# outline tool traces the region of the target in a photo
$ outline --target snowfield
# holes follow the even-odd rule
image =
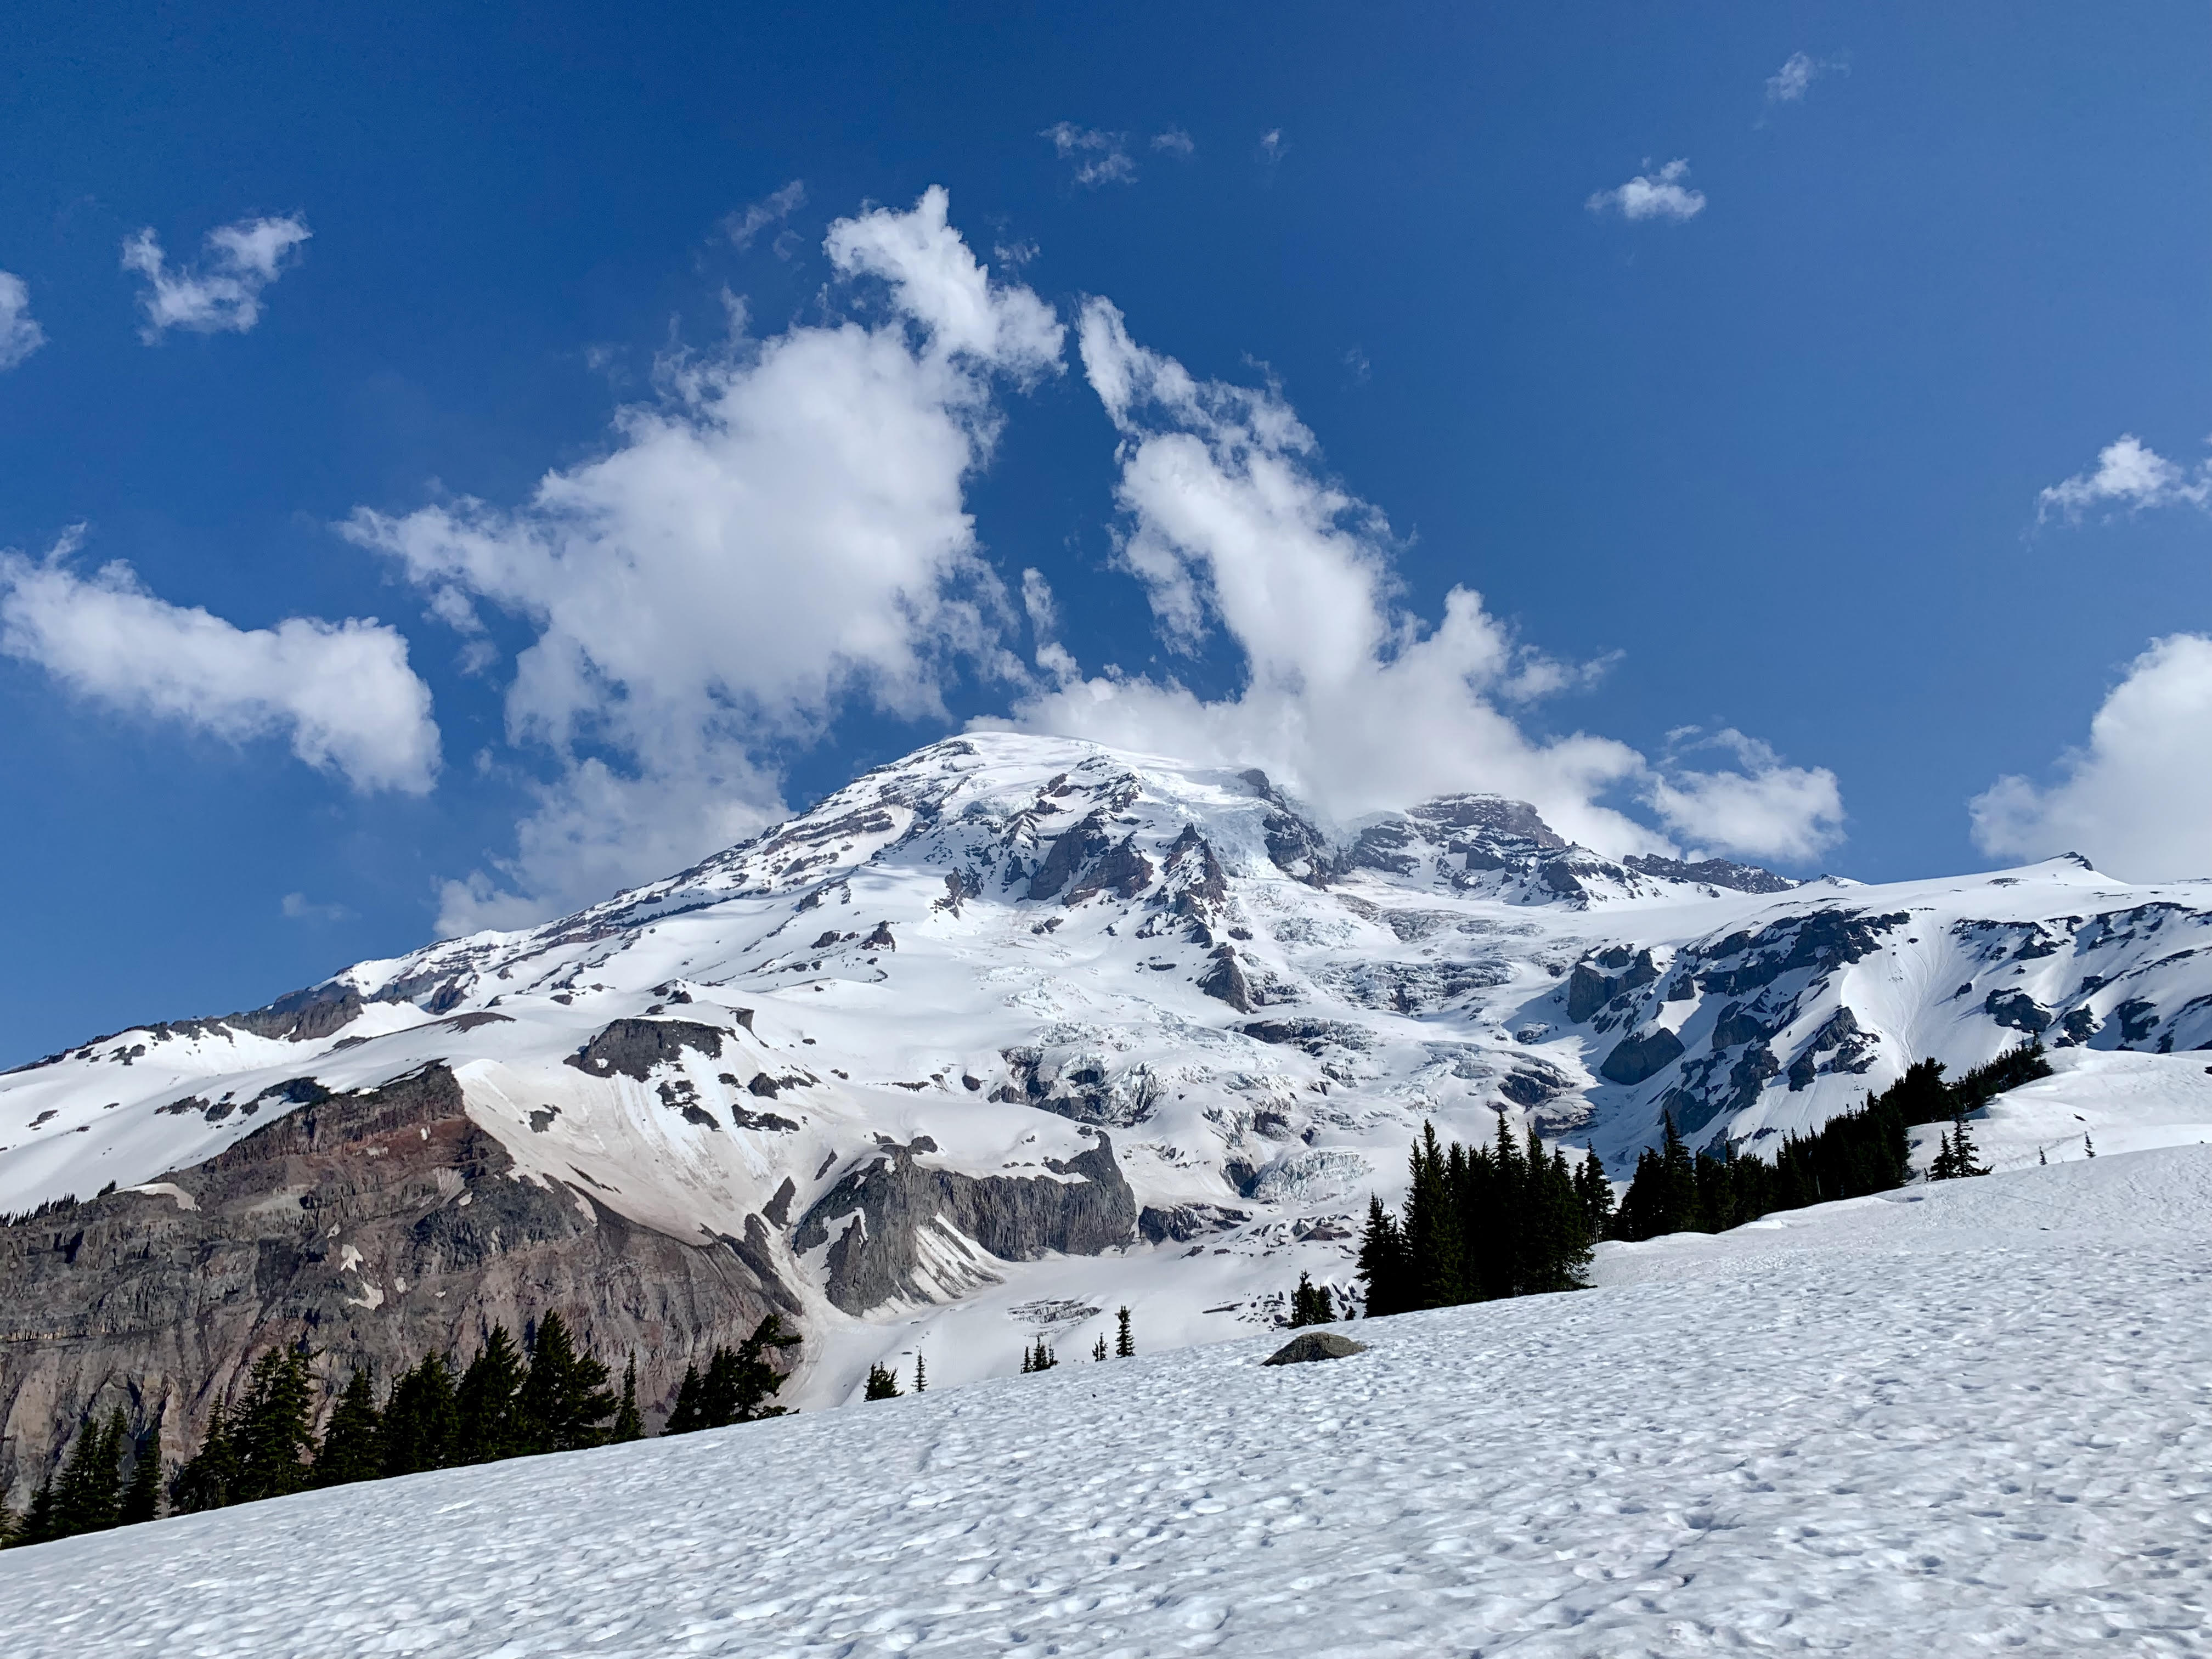
[[[2212,1652],[2212,1150],[2187,1145],[2035,1166],[1775,1217],[1729,1234],[1601,1247],[1596,1290],[1352,1324],[1370,1351],[1333,1364],[1262,1369],[1280,1334],[1096,1365],[1064,1352],[1060,1370],[711,1433],[347,1488],[0,1554],[10,1659],[100,1656],[592,1656],[1159,1655],[2189,1654]]]

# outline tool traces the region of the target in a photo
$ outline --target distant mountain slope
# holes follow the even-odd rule
[[[1523,803],[1462,795],[1333,828],[1267,781],[1055,739],[986,732],[935,744],[866,775],[793,821],[688,871],[538,928],[448,941],[346,971],[248,1014],[130,1030],[0,1078],[0,1209],[80,1200],[0,1237],[0,1484],[21,1491],[94,1399],[167,1407],[190,1433],[252,1345],[312,1331],[327,1371],[431,1346],[473,1346],[482,1322],[563,1306],[607,1352],[637,1345],[647,1395],[663,1403],[685,1362],[771,1305],[793,1310],[805,1336],[797,1398],[830,1402],[922,1341],[942,1382],[1008,1370],[1034,1330],[1084,1346],[1121,1301],[1143,1300],[1151,1344],[1202,1340],[1271,1319],[1300,1268],[1348,1286],[1347,1240],[1370,1191],[1395,1194],[1414,1131],[1486,1138],[1499,1111],[1624,1165],[1670,1112],[1695,1143],[1767,1141],[1823,1121],[1925,1054],[1965,1067],[2039,1032],[2073,1076],[2081,1056],[2122,1049],[2196,1090],[2212,1081],[2181,1054],[2212,1040],[2212,884],[2132,888],[2068,859],[2002,874],[1876,886],[1787,879],[1725,861],[1613,860],[1563,842]],[[368,1173],[383,1129],[331,1130],[303,1164],[282,1123],[379,1124],[380,1103],[446,1079],[410,1158]],[[210,1280],[188,1316],[140,1263],[156,1233],[173,1254],[250,1251],[283,1269]],[[675,1300],[640,1301],[641,1250]],[[467,1221],[510,1209],[538,1219],[494,1228]]]

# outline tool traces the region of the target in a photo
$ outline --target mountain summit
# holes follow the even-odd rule
[[[187,1432],[254,1347],[310,1331],[328,1366],[387,1365],[558,1306],[605,1352],[639,1350],[643,1396],[664,1403],[685,1362],[775,1310],[805,1334],[794,1398],[823,1404],[854,1395],[868,1366],[923,1352],[939,1384],[1008,1370],[1035,1334],[1085,1345],[1127,1304],[1152,1347],[1272,1324],[1299,1272],[1350,1290],[1349,1243],[1370,1193],[1396,1194],[1419,1127],[1480,1141],[1498,1121],[1595,1150],[1619,1172],[1671,1117],[1692,1144],[1748,1146],[1818,1126],[1925,1054],[1965,1067],[2039,1035],[2066,1070],[2212,1044],[2212,884],[2132,887],[2069,859],[1997,874],[1879,886],[1788,878],[1724,860],[1611,860],[1565,842],[1525,803],[1461,794],[1328,829],[1259,772],[1212,770],[1066,740],[982,732],[932,744],[698,866],[532,930],[477,934],[347,970],[248,1013],[131,1029],[0,1077],[0,1304],[7,1327],[60,1334],[0,1346],[0,1399],[18,1486],[40,1467],[48,1421],[127,1376],[162,1390]]]

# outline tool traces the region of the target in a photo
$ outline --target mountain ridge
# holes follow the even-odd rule
[[[1495,795],[1455,795],[1328,830],[1261,774],[1185,765],[1070,740],[985,732],[926,746],[738,847],[539,927],[471,935],[353,966],[246,1014],[132,1027],[0,1077],[0,1211],[75,1198],[126,1237],[133,1206],[196,1201],[220,1158],[321,1101],[370,1099],[434,1066],[453,1079],[453,1155],[404,1188],[351,1164],[380,1220],[310,1237],[291,1221],[250,1221],[299,1264],[276,1292],[224,1310],[225,1357],[134,1380],[193,1422],[252,1344],[314,1332],[330,1371],[390,1350],[392,1327],[465,1349],[513,1276],[506,1234],[459,1266],[448,1244],[456,1215],[523,1183],[593,1229],[653,1235],[730,1293],[647,1319],[619,1265],[562,1279],[572,1310],[607,1310],[601,1342],[651,1340],[640,1384],[659,1407],[687,1360],[769,1305],[792,1311],[807,1337],[793,1397],[812,1405],[846,1398],[868,1364],[927,1349],[939,1386],[1006,1369],[1033,1330],[1084,1341],[1108,1308],[1133,1301],[1158,1345],[1202,1340],[1272,1322],[1298,1272],[1351,1291],[1350,1240],[1368,1194],[1400,1189],[1405,1146],[1425,1120],[1465,1140],[1491,1134],[1495,1114],[1626,1167],[1669,1115],[1694,1144],[1748,1146],[1814,1127],[1927,1054],[1963,1068],[2040,1036],[2075,1085],[2110,1069],[2204,1083],[2185,1054],[2212,1040],[2212,884],[2128,885],[2067,859],[2003,873],[1873,886],[1673,860],[1613,860],[1559,837],[1530,806]],[[162,1344],[125,1324],[40,1359],[24,1314],[0,1339],[0,1431],[51,1446],[70,1411],[108,1396]],[[83,1285],[77,1316],[129,1300],[126,1248],[105,1279]]]

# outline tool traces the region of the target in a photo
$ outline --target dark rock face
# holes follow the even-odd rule
[[[893,1143],[867,1165],[848,1174],[808,1210],[793,1237],[792,1248],[801,1255],[827,1242],[827,1293],[836,1306],[856,1316],[898,1296],[929,1301],[937,1294],[922,1271],[921,1234],[940,1218],[994,1255],[1007,1261],[1032,1261],[1049,1249],[1069,1255],[1095,1255],[1133,1240],[1138,1218],[1133,1194],[1117,1167],[1108,1137],[1101,1132],[1093,1148],[1064,1163],[1048,1161],[1054,1174],[1083,1177],[1071,1182],[1044,1176],[978,1176],[920,1165],[915,1154],[935,1150],[925,1138],[902,1147]]]
[[[1646,875],[1752,893],[1776,893],[1795,890],[1800,884],[1771,871],[1716,857],[1692,863],[1654,855],[1632,855],[1622,860],[1628,868]]]
[[[1349,1357],[1367,1351],[1368,1346],[1332,1332],[1310,1331],[1298,1336],[1261,1363],[1269,1366],[1322,1361]]]
[[[1104,891],[1127,901],[1139,896],[1150,884],[1155,873],[1152,865],[1135,846],[1133,836],[1115,845],[1085,873],[1079,881],[1067,893],[1065,902],[1072,907]]]
[[[1312,887],[1327,888],[1334,860],[1326,837],[1277,789],[1263,771],[1255,769],[1242,773],[1239,780],[1273,809],[1262,821],[1263,839],[1271,860],[1281,872]]]
[[[687,1048],[713,1058],[719,1058],[725,1033],[717,1028],[690,1021],[624,1018],[610,1024],[565,1063],[597,1078],[621,1074],[645,1082],[657,1065],[678,1060]]]
[[[1196,982],[1201,993],[1224,1002],[1242,1013],[1254,1012],[1255,1004],[1248,978],[1243,973],[1233,945],[1223,944],[1212,951],[1212,965]]]
[[[349,986],[328,984],[289,994],[260,1009],[229,1017],[224,1023],[265,1037],[310,1042],[331,1034],[357,1017],[364,1006],[359,994]]]
[[[1139,1213],[1137,1224],[1139,1236],[1148,1243],[1158,1244],[1165,1242],[1186,1243],[1204,1235],[1227,1231],[1249,1219],[1248,1212],[1223,1206],[1196,1204],[1161,1207],[1146,1206]]]
[[[1096,811],[1057,837],[1030,881],[1027,896],[1033,900],[1045,900],[1061,893],[1082,867],[1108,851],[1112,844],[1103,814]]]
[[[436,1063],[373,1091],[328,1097],[270,1122],[204,1163],[164,1176],[173,1191],[116,1191],[0,1228],[0,1483],[16,1506],[49,1470],[85,1413],[121,1405],[135,1425],[161,1418],[166,1454],[178,1458],[204,1434],[210,1407],[263,1348],[307,1338],[326,1401],[363,1364],[384,1382],[431,1350],[470,1356],[491,1322],[514,1331],[555,1309],[614,1367],[634,1347],[645,1401],[667,1401],[689,1361],[743,1338],[770,1308],[793,1316],[798,1305],[768,1261],[766,1230],[753,1218],[745,1239],[680,1241],[619,1218],[578,1188],[519,1179],[503,1147],[468,1118],[453,1073]]]
[[[1614,1047],[1599,1069],[1601,1076],[1612,1083],[1631,1085],[1643,1082],[1666,1067],[1686,1051],[1680,1039],[1673,1030],[1662,1027],[1641,1035],[1631,1035]]]
[[[1822,975],[1863,958],[1878,948],[1881,935],[1903,927],[1911,918],[1904,912],[1877,915],[1831,909],[1776,922],[1756,933],[1733,933],[1700,953],[1707,966],[1698,977],[1701,988],[1708,994],[1742,997],[1755,993],[1790,972],[1802,969]]]
[[[1984,1000],[1984,1012],[1998,1024],[2033,1035],[2039,1034],[2051,1024],[2053,1014],[2024,993],[1992,990]]]

